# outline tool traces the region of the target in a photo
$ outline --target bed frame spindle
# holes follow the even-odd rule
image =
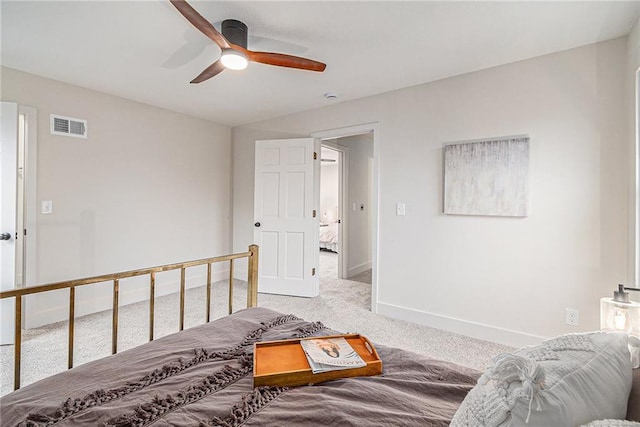
[[[186,285],[185,272],[185,268],[183,267],[181,268],[180,291],[180,324],[179,329],[180,331],[184,330],[184,316],[185,294]]]
[[[149,341],[154,341],[154,334],[155,312],[155,272],[151,272],[150,277],[150,294],[149,299],[150,303],[149,308]]]
[[[206,299],[206,322],[208,323],[210,320],[211,295],[211,278],[212,264],[208,262],[207,267],[207,278]]]
[[[75,286],[70,287],[69,300],[69,312],[68,345],[68,369],[71,369],[73,367],[74,347],[74,337],[75,315]]]
[[[113,297],[112,320],[112,354],[117,353],[117,348],[118,326],[118,319],[119,297],[119,280],[114,278],[113,285]]]
[[[229,297],[228,303],[229,313],[227,314],[232,314],[233,294],[233,259],[231,259],[230,262],[230,267],[229,284],[228,299]]]
[[[258,245],[250,245],[249,250],[251,254],[248,260],[248,269],[247,302],[248,306],[255,307],[257,306],[258,282],[259,249]]]
[[[21,337],[22,301],[22,297],[15,297],[15,325],[14,364],[14,389],[18,389],[20,386],[21,348]]]

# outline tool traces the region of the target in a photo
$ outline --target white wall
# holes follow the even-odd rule
[[[37,214],[38,247],[36,283],[45,283],[226,254],[231,250],[231,132],[230,127],[2,67],[2,99],[34,107],[38,110],[38,150],[37,199],[53,201],[53,214]],[[81,139],[50,135],[48,116],[52,113],[88,120],[88,139]],[[60,298],[26,302],[29,315],[40,316],[30,326],[67,316],[66,290]],[[91,311],[109,307],[110,289],[105,293],[88,290],[77,293],[78,299],[92,302],[84,309]],[[121,289],[122,303],[145,297],[147,292],[127,296],[131,289],[123,283]],[[164,292],[163,283],[175,283],[176,276],[158,276],[159,293]],[[194,271],[192,277],[202,276],[204,272]],[[219,275],[224,276],[225,267],[218,268]]]
[[[372,243],[371,239],[372,231],[372,176],[373,138],[371,133],[337,139],[338,143],[348,149],[348,167],[347,190],[348,198],[347,203],[346,218],[348,234],[347,238],[348,246],[346,259],[347,263],[347,278],[372,268]],[[364,210],[361,210],[361,205],[364,205]]]
[[[238,128],[233,131],[234,166],[242,165],[242,174],[234,172],[234,247],[245,247],[252,239],[251,219],[253,192],[252,160],[254,139],[291,135],[307,135],[318,131],[376,122],[380,129],[379,172],[379,259],[377,308],[378,312],[517,346],[561,333],[598,329],[599,325],[599,298],[610,294],[612,288],[627,275],[628,142],[625,88],[626,37],[431,83]],[[531,216],[521,219],[507,218],[446,216],[442,214],[442,142],[527,133],[531,136]],[[580,328],[564,325],[564,309],[568,307],[580,310]],[[395,202],[406,202],[406,217],[395,216]]]

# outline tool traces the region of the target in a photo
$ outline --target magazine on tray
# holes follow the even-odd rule
[[[313,373],[327,372],[328,371],[363,367],[367,364],[343,337],[335,338],[318,338],[301,340],[300,343],[304,351]]]

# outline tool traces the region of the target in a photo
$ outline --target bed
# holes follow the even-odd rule
[[[319,245],[320,249],[328,250],[334,252],[338,252],[338,223],[334,222],[335,223],[324,223],[320,224],[319,233]]]
[[[317,319],[300,319],[294,314],[280,313],[264,307],[257,307],[249,285],[248,295],[249,307],[225,317],[155,340],[143,345],[71,369],[26,386],[0,398],[0,418],[2,426],[62,426],[85,425],[124,426],[327,426],[476,426],[491,425],[483,415],[489,400],[497,395],[486,379],[497,372],[497,366],[505,366],[512,375],[521,356],[499,357],[496,366],[484,373],[458,365],[375,343],[376,348],[383,363],[383,374],[378,376],[342,379],[301,387],[252,387],[253,346],[256,342],[336,334]],[[571,376],[584,365],[596,367],[598,396],[606,414],[612,414],[610,407],[616,406],[620,418],[637,419],[640,415],[640,370],[632,372],[622,346],[603,341],[613,339],[618,343],[623,343],[623,335],[594,333],[592,342],[584,344],[585,339],[562,336],[557,344],[525,349],[525,356],[558,364],[565,353],[594,359],[588,363],[570,365]],[[542,424],[537,421],[553,403],[544,396],[539,400],[520,396],[522,405],[509,408],[515,412],[529,408],[532,426],[575,425],[581,424]],[[526,374],[521,383],[531,388],[542,383],[538,368],[518,370]],[[610,365],[620,365],[624,380],[619,380],[608,370]],[[549,388],[560,388],[553,381],[554,371],[548,371]],[[596,406],[600,403],[579,398],[577,404]],[[253,252],[252,266],[256,266],[257,250]],[[511,426],[525,425],[514,418]],[[605,402],[610,398],[618,401],[614,406]],[[605,380],[612,383],[612,388],[605,387]],[[561,356],[554,360],[554,351]]]
[[[322,323],[305,321],[294,316],[275,312],[266,308],[250,308],[226,317],[75,368],[27,386],[2,398],[2,425],[82,425],[135,426],[148,424],[177,426],[210,425],[226,426],[343,425],[448,425],[454,412],[479,376],[478,372],[440,361],[427,359],[411,353],[377,345],[377,350],[384,362],[384,375],[332,381],[318,385],[292,388],[265,387],[254,389],[252,379],[252,359],[253,343],[257,341],[333,334]]]

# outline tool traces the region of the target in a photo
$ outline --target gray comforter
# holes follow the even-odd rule
[[[2,426],[88,425],[123,426],[306,426],[446,426],[469,390],[475,385],[479,372],[446,362],[425,358],[413,353],[375,344],[383,363],[383,374],[379,376],[344,379],[316,385],[291,388],[266,387],[254,389],[252,382],[252,352],[254,342],[334,333],[319,322],[307,322],[292,315],[284,315],[265,308],[242,310],[235,314],[78,367],[27,386],[0,399],[0,419]]]

